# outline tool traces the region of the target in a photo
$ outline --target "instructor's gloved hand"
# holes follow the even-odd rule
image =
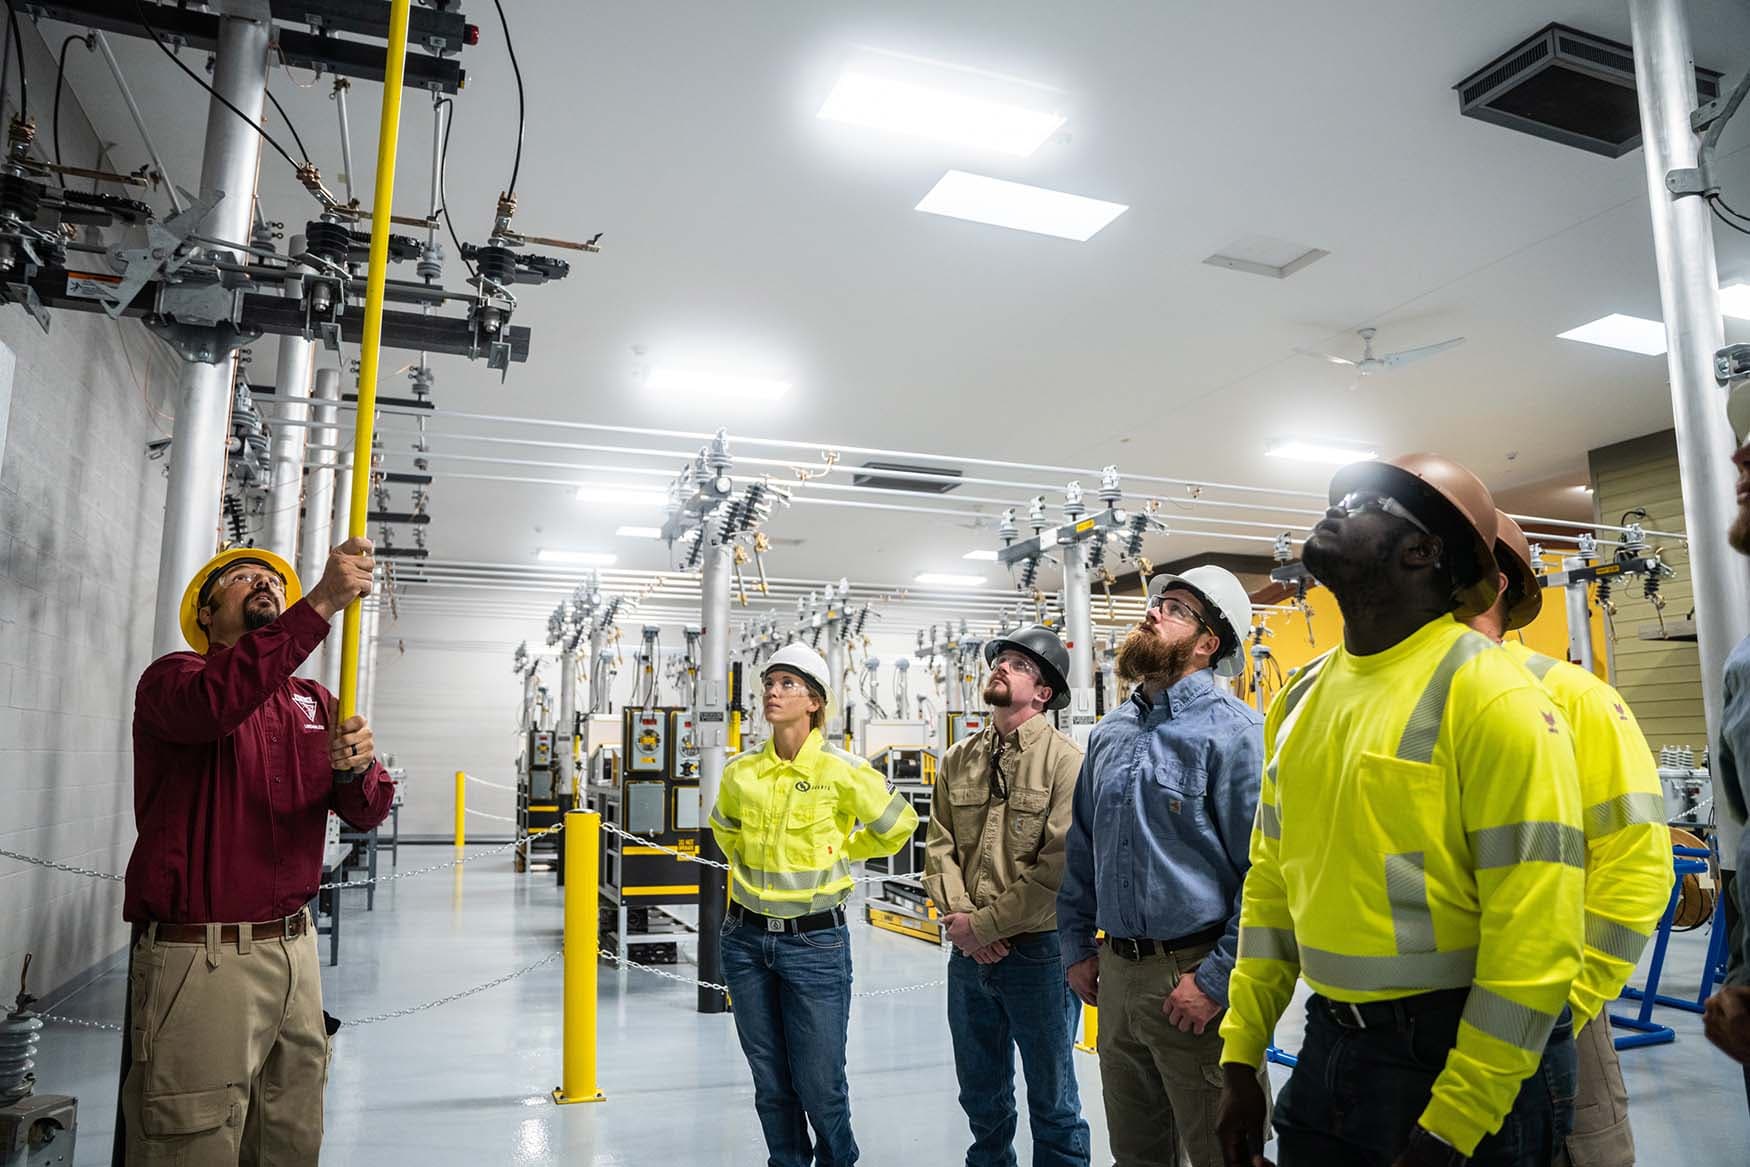
[[[354,600],[369,595],[372,589],[372,575],[374,571],[373,545],[370,539],[363,536],[350,539],[330,551],[322,578],[306,595],[306,602],[325,619],[330,619]]]
[[[1261,1153],[1266,1140],[1265,1126],[1268,1107],[1265,1095],[1254,1068],[1235,1063],[1223,1064],[1224,1083],[1217,1114],[1216,1130],[1223,1157],[1223,1167],[1274,1167]]]

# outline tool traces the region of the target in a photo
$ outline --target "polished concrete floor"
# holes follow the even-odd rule
[[[764,1158],[750,1083],[728,1016],[698,1016],[695,990],[639,972],[601,972],[600,1104],[558,1107],[549,1096],[560,1077],[561,969],[556,961],[510,983],[415,1016],[339,1031],[329,1084],[324,1162],[328,1167],[505,1163],[651,1167],[660,1164],[758,1165]],[[345,1019],[427,1002],[496,978],[559,947],[560,895],[550,874],[513,875],[505,858],[492,856],[456,875],[433,874],[385,886],[368,915],[358,906],[347,916],[339,967],[323,970],[328,1011]],[[960,1162],[967,1133],[958,1105],[940,987],[855,1002],[848,1059],[856,1133],[868,1167],[942,1167]],[[1702,1038],[1699,1016],[1661,1007],[1656,1017],[1679,1031],[1677,1043],[1624,1053],[1641,1164],[1750,1164],[1750,1119],[1738,1070]],[[79,1164],[107,1164],[115,1093],[117,1035],[53,1025],[39,1059],[39,1089],[80,1097]],[[943,954],[920,943],[858,924],[854,930],[857,988],[865,990],[919,984],[943,976]],[[125,978],[119,969],[54,1007],[67,1015],[119,1022]],[[1668,993],[1693,992],[1706,933],[1676,937],[1665,982]],[[1094,1133],[1095,1164],[1109,1163],[1096,1058],[1077,1055],[1085,1109]],[[1292,1050],[1301,1035],[1298,1008],[1283,1021],[1278,1040]],[[419,867],[443,857],[436,848],[413,848],[402,863]],[[1028,1163],[1024,1121],[1017,1150]]]

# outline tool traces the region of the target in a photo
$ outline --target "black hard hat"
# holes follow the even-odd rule
[[[1069,706],[1071,698],[1067,676],[1070,666],[1069,652],[1055,631],[1040,625],[1035,625],[1019,630],[1010,636],[995,638],[985,643],[984,656],[987,664],[993,662],[999,653],[1011,650],[1022,653],[1040,667],[1044,683],[1051,688],[1053,695],[1046,709],[1059,710]]]

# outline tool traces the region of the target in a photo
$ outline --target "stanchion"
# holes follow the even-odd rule
[[[465,796],[466,776],[463,771],[456,771],[454,778],[454,846],[461,849],[465,844]]]
[[[601,818],[598,812],[573,811],[566,814],[564,836],[571,839],[565,853],[567,872],[564,911],[564,957],[562,1047],[562,1084],[552,1092],[556,1104],[599,1102],[606,1097],[597,1087],[597,974],[599,958],[599,862]]]
[[[1084,1052],[1097,1053],[1097,1040],[1098,1016],[1097,1007],[1083,1003],[1081,1010],[1082,1025],[1081,1030],[1081,1038],[1075,1044],[1075,1048]]]

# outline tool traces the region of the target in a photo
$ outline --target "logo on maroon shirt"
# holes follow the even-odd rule
[[[320,730],[326,728],[320,721],[318,712],[319,708],[317,701],[313,698],[303,694],[296,693],[291,696],[294,703],[306,717],[306,723],[303,728],[307,730]]]

